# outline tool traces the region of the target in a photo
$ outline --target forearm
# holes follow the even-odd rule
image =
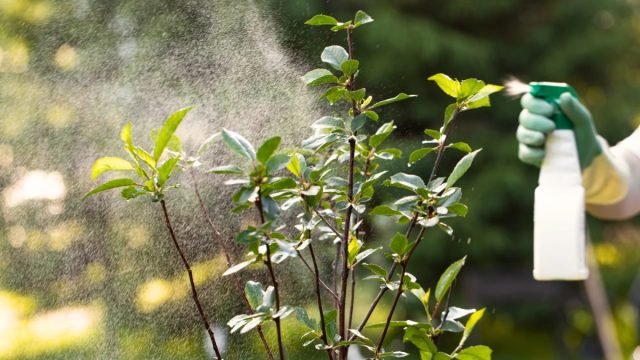
[[[612,220],[623,220],[634,216],[640,213],[640,127],[630,136],[613,147],[609,148],[604,140],[601,140],[603,151],[583,173],[583,183],[585,187],[586,195],[587,209],[590,214],[598,218]]]

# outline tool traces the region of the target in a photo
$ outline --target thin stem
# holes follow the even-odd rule
[[[328,221],[317,209],[313,208],[314,213],[334,232],[338,237],[342,237],[342,235],[337,228]]]
[[[402,266],[402,271],[400,277],[399,287],[386,320],[384,328],[376,348],[375,355],[379,354],[383,343],[389,328],[395,309],[402,294],[403,293],[402,288],[404,284],[404,279],[406,272],[406,265],[403,261]]]
[[[347,284],[349,276],[348,261],[348,245],[350,233],[351,219],[353,209],[354,165],[356,139],[354,134],[349,140],[349,159],[348,182],[348,199],[349,205],[346,210],[345,219],[344,231],[342,239],[342,261],[341,292],[340,291],[341,299],[339,306],[339,321],[338,326],[341,339],[347,339],[347,330],[345,321],[346,315],[346,300]],[[353,40],[352,36],[353,28],[349,27],[347,31],[348,59],[353,59]],[[345,346],[340,349],[340,360],[347,360],[349,347]],[[355,87],[355,75],[351,73],[347,87],[348,90],[353,91]],[[356,101],[352,100],[352,116],[355,117],[360,113]]]
[[[421,241],[423,236],[426,229],[423,226],[418,234],[413,246],[410,250],[405,256],[400,263],[402,268],[398,289],[392,305],[389,311],[383,332],[377,346],[376,350],[376,354],[378,354],[381,348],[385,338],[393,316],[395,310],[397,306],[399,300],[404,291],[403,287],[404,283],[404,279],[409,262],[415,250]]]
[[[355,268],[354,268],[352,269],[351,270],[351,285],[350,304],[348,326],[349,330],[350,329],[352,328],[352,324],[354,309],[355,300],[356,282],[356,277]]]
[[[228,268],[232,266],[231,255],[230,257],[231,252],[223,238],[222,235],[215,226],[208,210],[200,193],[198,183],[193,168],[189,170],[193,183],[194,191],[199,203],[200,208],[212,233],[214,233],[218,238],[222,248]],[[242,285],[240,282],[240,278],[235,273],[232,277],[237,292],[242,295],[247,311],[251,314],[255,313],[251,307]],[[256,329],[267,354],[269,360],[274,360],[274,356],[262,329],[262,326],[257,326]]]
[[[358,331],[362,331],[365,326],[376,308],[379,302],[388,289],[386,286],[380,288],[378,293],[374,299],[366,314],[362,321],[358,327]],[[405,237],[409,237],[417,222],[418,213],[416,212],[413,217],[412,220],[405,233]],[[398,263],[394,262],[388,273],[387,278],[387,282],[391,281],[397,267]],[[356,335],[352,335],[349,340],[353,340]]]
[[[274,289],[276,305],[276,313],[278,313],[280,309],[280,301],[279,288],[278,284],[273,268],[271,260],[271,255],[270,248],[271,247],[267,246],[267,259],[266,263],[268,268]],[[275,317],[274,320],[276,327],[278,343],[279,351],[279,356],[281,360],[284,360],[284,349],[282,337],[281,322],[279,317]]]
[[[311,255],[313,266],[314,271],[315,287],[318,309],[321,323],[321,327],[322,331],[321,338],[324,344],[328,347],[329,344],[326,333],[326,327],[324,313],[322,303],[322,299],[320,289],[320,278],[319,271],[315,254],[311,243],[309,243],[309,250]],[[333,360],[332,350],[329,347],[327,350],[328,358],[331,360]]]
[[[335,300],[339,300],[339,296],[328,287],[328,285],[321,280],[323,279],[319,279],[320,283],[320,284]],[[311,266],[308,262],[302,255],[302,253],[298,250],[296,250],[298,256],[305,266],[310,272],[314,273],[314,271]]]
[[[333,281],[332,288],[334,293],[338,293],[338,279],[339,271],[342,257],[342,253],[341,240],[335,244],[335,253],[336,251],[335,260],[333,266]],[[334,299],[334,306],[337,310],[340,305],[340,296]],[[339,236],[342,238],[342,235]]]
[[[351,276],[351,301],[349,315],[349,330],[352,326],[355,298],[356,286],[356,272],[354,267]],[[372,155],[375,151],[375,147],[371,148],[364,165],[362,173],[363,178],[363,182],[367,181],[369,177],[369,173],[368,173],[371,162]],[[359,223],[360,219],[360,214],[356,213],[355,224]],[[361,227],[356,230],[356,238],[361,239],[359,235]],[[352,335],[350,339],[356,335]],[[372,314],[366,314],[369,316]],[[376,300],[379,301],[379,298]],[[361,329],[357,330],[360,331]]]
[[[446,321],[449,314],[449,303],[451,295],[452,292],[455,285],[455,278],[454,281],[451,285],[448,290],[446,299],[445,304],[445,311],[442,320],[438,326],[438,330],[439,328],[440,330]],[[439,304],[438,302],[435,307],[431,317],[433,320],[437,315],[437,311]],[[433,339],[435,344],[437,345],[439,340],[439,335],[436,335]],[[455,353],[460,350],[461,345],[460,345],[452,352]]]
[[[273,269],[271,258],[271,252],[269,244],[267,244],[266,257],[266,264],[271,278],[272,284],[274,288],[274,292],[276,305],[276,313],[278,313],[280,309],[280,302],[279,285]],[[283,341],[282,336],[281,322],[279,317],[275,317],[274,320],[276,327],[277,336],[279,352],[279,356],[280,360],[285,360]],[[256,202],[256,206],[258,210],[260,218],[261,224],[265,223],[264,209],[263,208],[261,198],[261,188],[259,188],[258,193],[258,199]]]
[[[448,290],[447,297],[445,303],[445,312],[441,323],[439,327],[441,328],[443,323],[445,323],[448,317],[449,313],[449,305],[451,294],[456,283],[455,278]]]
[[[339,311],[339,323],[338,323],[341,339],[347,339],[346,316],[346,301],[348,280],[349,276],[348,261],[348,245],[350,233],[351,218],[353,209],[354,165],[355,149],[356,139],[352,136],[349,140],[349,158],[348,181],[348,189],[347,193],[349,205],[346,210],[345,218],[344,231],[342,241],[342,265],[341,285]],[[345,346],[340,349],[340,360],[346,360],[348,352],[348,347]]]
[[[448,126],[445,130],[444,136],[444,140],[439,144],[437,152],[436,157],[432,171],[427,182],[428,185],[435,177],[437,170],[439,167],[442,156],[444,152],[446,140],[447,140],[451,127],[452,126]],[[458,110],[455,110],[450,121],[450,125],[455,119],[458,113]]]
[[[203,309],[198,296],[197,290],[195,285],[191,268],[177,240],[173,227],[171,223],[166,205],[165,200],[160,201],[164,216],[166,226],[177,251],[188,274],[193,299],[196,305],[196,306],[206,330],[212,343],[213,349],[216,355],[217,359],[222,359],[222,356],[217,344],[214,334],[207,317]]]

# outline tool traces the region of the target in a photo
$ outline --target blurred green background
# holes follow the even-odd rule
[[[134,223],[122,204],[78,205],[78,197],[88,189],[88,168],[100,149],[118,150],[103,138],[115,138],[124,118],[121,109],[86,109],[77,98],[93,96],[95,89],[86,84],[116,77],[99,91],[118,94],[112,104],[129,95],[118,87],[134,81],[138,72],[157,74],[163,87],[188,93],[190,86],[201,88],[235,87],[233,81],[222,84],[197,81],[225,66],[200,60],[196,68],[206,72],[189,74],[189,82],[171,72],[171,66],[189,68],[194,58],[156,67],[155,61],[182,44],[192,44],[216,24],[217,36],[238,39],[238,24],[222,17],[247,10],[236,1],[212,0],[203,12],[200,1],[0,0],[0,183],[2,214],[0,221],[0,359],[206,359],[201,330],[184,279],[154,211],[137,213],[146,220]],[[293,64],[287,78],[296,77],[320,63],[319,54],[328,43],[344,44],[343,35],[302,25],[312,14],[323,13],[345,20],[361,8],[376,20],[356,33],[355,50],[362,67],[359,81],[376,97],[388,97],[401,91],[418,94],[420,98],[386,110],[382,119],[397,121],[396,146],[408,151],[418,146],[422,129],[438,127],[447,98],[425,77],[441,71],[457,78],[475,77],[497,84],[511,74],[526,80],[571,82],[593,113],[599,132],[613,144],[640,126],[640,2],[632,0],[571,0],[339,1],[265,0],[250,4],[260,16],[244,18],[246,28],[268,23],[265,38],[274,39]],[[424,243],[411,270],[428,288],[448,264],[466,254],[470,256],[454,295],[455,306],[489,308],[473,341],[494,348],[494,359],[603,359],[602,351],[584,287],[579,283],[536,283],[531,279],[533,193],[538,171],[517,162],[515,134],[519,101],[497,96],[492,107],[461,116],[454,137],[484,150],[462,183],[470,210],[467,220],[453,224],[456,232],[453,240],[436,233]],[[634,221],[610,223],[589,219],[596,255],[613,313],[619,342],[627,359],[640,342],[638,311],[640,303],[640,223]],[[194,239],[190,250],[198,255],[197,268],[212,317],[225,320],[240,307],[231,287],[217,279],[224,265],[197,224],[179,229]],[[228,338],[229,358],[259,359],[261,352],[254,336]],[[294,352],[299,329],[294,320],[286,322],[291,359],[313,358],[314,351]],[[286,289],[311,283],[294,269],[284,270]],[[240,41],[225,47],[209,46],[218,61],[246,45]],[[289,303],[313,307],[311,294],[291,293]],[[190,224],[192,210],[186,205],[175,209],[177,221]],[[371,241],[379,240],[392,229],[385,223],[376,224]],[[409,169],[421,175],[432,165],[427,161]],[[391,198],[397,193],[379,190],[379,203]],[[360,290],[363,297],[375,291],[365,282]],[[187,190],[179,193],[187,203],[194,203]],[[402,316],[412,316],[411,302]],[[456,158],[450,157],[444,166],[452,166]],[[309,124],[315,118],[304,118],[299,123]],[[160,122],[163,113],[150,113]],[[135,103],[143,93],[126,100]],[[225,218],[226,204],[218,215]]]

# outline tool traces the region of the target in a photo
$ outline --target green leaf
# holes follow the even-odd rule
[[[341,65],[341,70],[346,76],[350,76],[356,72],[358,70],[359,66],[359,61],[354,59],[344,61]]]
[[[337,310],[333,309],[335,310],[326,311],[324,317],[325,315],[325,321],[327,329],[327,335],[329,339],[333,339],[335,338],[337,325],[336,324],[337,314]]]
[[[331,30],[335,32],[340,30],[347,29],[352,25],[352,21],[348,21],[344,23],[339,23],[331,28]]]
[[[355,259],[355,264],[357,264],[376,252],[382,248],[379,247],[377,248],[375,248],[367,249],[358,253]]]
[[[302,147],[305,149],[318,150],[323,147],[328,145],[338,140],[338,136],[334,133],[329,134],[323,134],[315,135],[307,139],[302,142]]]
[[[414,322],[416,321],[409,320],[406,320],[402,321],[392,321],[388,324],[390,328],[399,327],[430,327],[430,325]],[[370,329],[383,328],[386,326],[386,322],[379,322],[381,323],[376,323],[368,325],[365,327]]]
[[[219,174],[231,174],[240,175],[244,173],[243,169],[240,167],[236,165],[221,165],[223,166],[218,166],[210,169],[207,171],[208,173]]]
[[[247,186],[241,188],[232,196],[232,200],[238,204],[242,205],[248,202],[255,202],[257,198],[258,194],[259,187],[255,186]]]
[[[267,161],[265,165],[269,174],[273,173],[282,169],[289,164],[290,160],[290,156],[286,154],[278,154],[273,156]]]
[[[93,165],[92,170],[91,179],[94,180],[99,176],[104,173],[110,171],[131,171],[134,169],[131,163],[124,159],[119,157],[103,157],[96,160]]]
[[[120,138],[128,145],[133,146],[132,142],[131,129],[132,125],[131,122],[127,122],[120,132]]]
[[[162,165],[158,167],[158,186],[162,187],[170,177],[176,165],[180,159],[180,155],[169,159],[162,164]]]
[[[370,271],[374,274],[379,275],[384,278],[386,278],[388,274],[387,270],[386,270],[382,267],[376,264],[373,264],[365,263],[361,265]]]
[[[425,129],[424,132],[427,135],[436,140],[440,139],[442,135],[442,134],[440,131],[432,129]]]
[[[504,87],[499,85],[487,84],[476,93],[467,100],[465,110],[467,110],[482,107],[488,107],[492,104],[490,104],[489,96],[494,93],[501,91]]]
[[[476,346],[472,346],[464,349],[457,354],[456,359],[461,360],[491,360],[492,351],[489,347],[482,345],[478,345]]]
[[[456,80],[451,78],[445,74],[439,73],[428,78],[428,80],[435,81],[442,91],[448,95],[452,97],[457,99],[460,91],[460,83]]]
[[[243,137],[240,134],[224,129],[222,131],[222,137],[224,142],[233,152],[250,160],[256,160],[256,153],[252,145]]]
[[[360,114],[351,120],[351,131],[354,132],[358,131],[366,122],[367,117],[363,114]]]
[[[487,97],[494,93],[501,91],[505,87],[503,86],[496,85],[490,84],[488,84],[483,87],[475,94],[470,98],[468,99],[469,103],[472,103]]]
[[[396,127],[392,121],[384,124],[377,130],[375,134],[370,137],[369,141],[369,145],[373,147],[377,147],[394,131]]]
[[[338,25],[339,23],[336,19],[330,16],[321,14],[319,14],[314,16],[310,19],[305,22],[306,25],[319,26],[327,25],[332,26]]]
[[[374,21],[374,19],[364,12],[360,10],[358,10],[355,15],[354,22],[354,27],[358,27],[365,24],[370,23]]]
[[[310,86],[325,84],[330,83],[337,83],[339,79],[328,70],[324,69],[315,69],[306,73],[302,78],[305,85]]]
[[[260,163],[265,164],[271,157],[275,152],[279,146],[281,142],[281,138],[278,136],[269,139],[264,142],[259,148],[256,155],[257,159]]]
[[[140,159],[149,166],[149,167],[155,171],[156,169],[157,162],[155,158],[145,150],[140,147],[136,146],[133,149],[133,153]]]
[[[264,292],[263,298],[263,302],[257,310],[261,311],[265,311],[272,308],[273,305],[275,300],[275,296],[274,287],[272,286],[268,286],[266,290]]]
[[[317,129],[325,129],[344,128],[344,122],[341,118],[328,116],[325,116],[315,121],[311,126],[312,128]]]
[[[443,298],[446,294],[449,288],[457,276],[462,267],[465,263],[466,259],[466,256],[461,259],[455,262],[449,266],[441,276],[437,283],[435,291],[435,297],[438,304]]]
[[[262,317],[254,317],[244,325],[240,331],[240,334],[244,334],[252,330],[261,324],[265,321]]]
[[[363,244],[356,238],[352,238],[348,245],[348,263],[352,265],[354,262]]]
[[[409,164],[412,164],[420,160],[430,153],[434,151],[436,149],[432,148],[422,148],[414,151],[410,154],[409,159]]]
[[[470,78],[463,81],[462,82],[458,96],[458,99],[461,100],[465,99],[470,96],[476,94],[481,88],[485,86],[485,82],[474,78]]]
[[[353,91],[346,91],[346,98],[357,102],[363,100],[366,94],[366,90],[365,88],[361,88]]]
[[[458,142],[448,145],[448,147],[454,148],[461,151],[466,153],[470,153],[472,150],[472,149],[467,143],[463,142]]]
[[[468,207],[464,204],[460,203],[457,203],[453,204],[446,208],[451,212],[461,217],[466,217],[466,216],[468,212]]]
[[[422,352],[426,352],[430,354],[434,354],[437,353],[437,348],[435,344],[424,329],[416,327],[408,327],[405,329],[405,333],[403,337],[403,342],[410,342],[415,346]]]
[[[411,95],[404,93],[400,93],[394,97],[375,103],[368,108],[368,109],[372,109],[390,104],[396,102],[408,99],[417,97],[417,95]]]
[[[259,306],[263,303],[264,292],[262,286],[259,282],[251,281],[252,280],[246,282],[245,289],[245,294],[251,308],[255,310]]]
[[[162,155],[167,145],[171,139],[175,132],[178,127],[185,116],[192,108],[188,107],[180,110],[172,114],[164,123],[161,129],[155,142],[155,145],[153,153],[154,158],[157,162]]]
[[[460,333],[464,331],[464,325],[460,322],[456,320],[452,320],[448,319],[442,324],[441,329],[443,331],[456,333]]]
[[[374,342],[370,339],[364,335],[359,331],[355,329],[349,329],[350,334],[351,333],[364,342],[369,345],[375,345],[375,342]]]
[[[416,289],[420,289],[421,287],[417,282],[417,280],[415,276],[409,273],[406,273],[403,278],[404,278],[403,283],[403,289],[408,292],[408,291]],[[409,251],[409,250],[413,244],[408,244],[405,248],[405,253]]]
[[[124,199],[129,200],[133,199],[139,196],[151,194],[147,190],[142,190],[133,186],[132,186],[124,188],[121,192],[121,195]]]
[[[484,308],[483,308],[473,313],[469,318],[466,324],[465,323],[464,331],[459,344],[459,347],[462,347],[470,335],[476,325],[484,315],[486,309]]]
[[[491,105],[489,97],[485,97],[475,101],[467,104],[464,108],[464,110],[469,110],[477,108],[486,107],[490,107]]]
[[[326,63],[327,63],[337,70],[341,70],[342,63],[348,60],[349,56],[347,52],[343,47],[336,45],[331,45],[333,46],[326,47],[323,51],[321,55],[321,60]]]
[[[478,311],[475,309],[466,309],[455,307],[453,307],[453,306],[448,308],[447,320],[455,320],[466,317],[467,316],[476,312]],[[447,313],[447,311],[446,311],[442,313],[442,317],[444,317],[445,313]]]
[[[368,213],[371,215],[392,216],[402,215],[403,214],[399,211],[394,209],[386,205],[381,205],[376,207]]]
[[[116,188],[129,186],[136,185],[136,183],[134,180],[127,178],[120,178],[118,179],[110,180],[96,187],[87,193],[83,196],[83,200],[97,193]]]
[[[266,193],[269,191],[274,191],[295,188],[297,185],[294,179],[290,178],[280,178],[276,180],[265,185],[264,186],[264,192],[262,193]]]
[[[390,249],[395,253],[400,255],[404,255],[407,249],[408,241],[407,237],[403,234],[400,233],[396,233],[391,240],[391,241],[389,245]]]
[[[446,128],[448,125],[454,118],[456,114],[458,108],[456,103],[453,103],[448,105],[445,109],[444,116],[444,121],[443,119],[444,126],[442,127]]]
[[[296,155],[292,156],[287,168],[292,174],[298,177],[301,177],[303,169],[306,167],[306,162],[304,161],[304,157],[300,154],[294,154]],[[305,165],[303,168],[303,164]]]
[[[482,149],[478,149],[466,155],[458,162],[449,176],[446,183],[446,187],[449,188],[455,184],[468,170],[472,164],[475,157]]]
[[[415,192],[419,189],[424,189],[426,187],[423,181],[419,176],[402,173],[397,173],[388,180],[388,184],[392,186],[409,190]]]
[[[424,309],[425,314],[427,318],[427,321],[431,321],[430,307],[429,304],[431,290],[429,289],[425,292],[423,289],[419,288],[411,290],[411,293],[418,298],[418,299],[421,303]]]
[[[349,97],[348,92],[344,87],[340,86],[336,86],[328,89],[321,97],[322,98],[326,98],[328,102],[332,105],[336,103],[341,100],[350,98]]]
[[[250,259],[252,260],[245,261],[238,264],[232,266],[226,270],[223,274],[223,276],[227,276],[231,274],[233,274],[241,270],[254,263],[256,259]]]
[[[363,114],[374,121],[378,121],[379,117],[379,116],[376,112],[369,110],[365,111],[364,110]]]
[[[386,160],[390,160],[396,158],[401,158],[402,156],[402,152],[400,149],[394,148],[384,148],[386,149],[382,149],[375,153],[376,157]]]
[[[296,316],[297,320],[304,324],[305,326],[311,330],[316,331],[318,330],[318,327],[316,321],[310,318],[307,312],[304,308],[298,307],[297,307],[295,311],[296,311]]]

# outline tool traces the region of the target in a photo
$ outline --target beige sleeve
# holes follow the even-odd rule
[[[640,126],[632,135],[612,147],[603,149],[607,156],[611,158],[613,162],[617,163],[617,167],[619,171],[624,173],[627,190],[623,197],[612,203],[608,204],[595,204],[587,199],[587,211],[592,215],[600,219],[615,220],[624,220],[640,214]]]

